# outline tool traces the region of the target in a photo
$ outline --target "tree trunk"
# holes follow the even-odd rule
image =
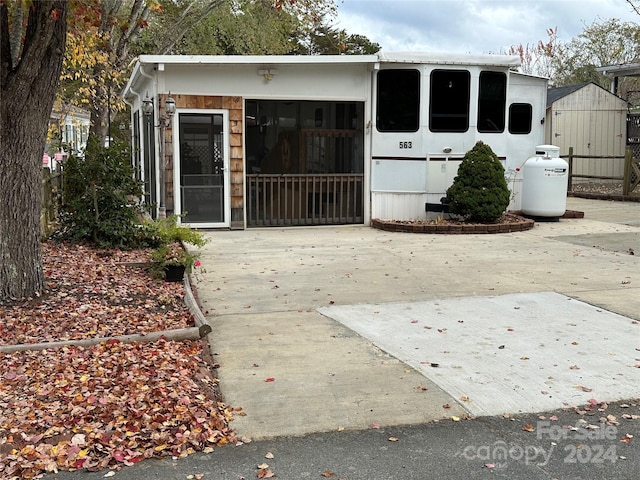
[[[0,302],[13,298],[31,297],[40,294],[44,288],[40,234],[42,162],[49,120],[58,83],[65,48],[68,2],[63,0],[42,2],[33,2],[29,8],[29,16],[20,58],[15,65],[6,49],[11,49],[8,28],[8,11],[6,3],[0,4],[1,68],[0,97],[0,143],[1,147],[0,198]]]
[[[100,141],[100,145],[105,145],[109,135],[110,111],[110,100],[109,95],[113,92],[110,92],[107,83],[105,68],[105,64],[98,64],[94,67],[92,76],[97,82],[94,87],[94,93],[90,109],[90,135],[95,135]]]

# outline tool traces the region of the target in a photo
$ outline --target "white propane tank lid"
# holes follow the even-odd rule
[[[536,147],[536,156],[542,156],[545,158],[560,158],[560,147],[552,145],[540,145]]]

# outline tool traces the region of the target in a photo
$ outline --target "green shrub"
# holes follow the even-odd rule
[[[196,265],[198,254],[189,253],[184,247],[185,243],[201,247],[205,245],[208,241],[197,231],[177,224],[179,216],[172,215],[164,219],[159,219],[155,221],[146,221],[144,225],[148,232],[156,247],[151,254],[151,265],[150,270],[152,275],[157,278],[161,279],[165,277],[166,273],[165,267],[181,265],[185,267],[185,271],[189,273],[194,265]]]
[[[154,221],[148,220],[144,222],[144,227],[150,239],[154,245],[166,245],[174,242],[187,243],[200,247],[206,245],[206,239],[203,238],[200,232],[178,224],[179,215],[171,215],[163,219],[159,219]]]
[[[471,150],[466,153],[460,165],[452,186],[447,191],[446,198],[448,202],[450,212],[460,215],[469,221],[490,222],[497,220],[503,215],[510,202],[510,192],[504,176],[504,169],[496,155],[489,146],[480,141]]]
[[[139,200],[142,195],[142,182],[135,179],[133,169],[130,163],[129,154],[123,144],[112,143],[108,148],[103,146],[95,139],[91,139],[84,158],[71,157],[65,162],[64,169],[63,203],[60,214],[60,226],[52,237],[62,240],[91,242],[100,247],[114,247],[129,248],[149,245],[148,233],[140,225],[145,212],[144,206]]]

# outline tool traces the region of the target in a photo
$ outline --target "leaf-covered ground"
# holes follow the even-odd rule
[[[194,341],[177,342],[162,340],[158,342],[129,344],[112,340],[87,348],[71,346],[54,349],[0,354],[0,478],[37,478],[44,473],[60,470],[118,468],[149,458],[169,455],[179,457],[218,446],[234,440],[229,424],[234,410],[218,401],[217,386],[202,343]],[[89,247],[45,243],[43,249],[48,292],[40,298],[0,305],[0,345],[22,344],[161,331],[193,326],[193,318],[184,304],[182,283],[165,283],[152,279],[140,264],[148,260],[149,251],[96,251]]]

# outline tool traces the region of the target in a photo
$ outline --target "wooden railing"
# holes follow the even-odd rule
[[[273,174],[247,174],[247,226],[268,226],[354,224],[363,222],[363,174],[319,174],[297,175]]]
[[[580,178],[604,180],[616,180],[622,182],[622,190],[623,195],[629,195],[640,183],[640,158],[634,158],[631,149],[627,148],[624,156],[605,156],[579,155],[573,153],[573,147],[570,147],[568,156],[563,156],[567,161],[569,166],[568,187],[568,192],[572,191],[573,178]],[[580,159],[615,160],[624,160],[624,172],[623,176],[604,176],[585,174],[574,174],[574,161]]]

